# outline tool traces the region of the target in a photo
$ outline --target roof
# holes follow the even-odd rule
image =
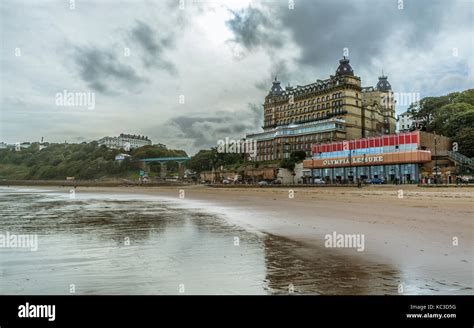
[[[379,80],[376,86],[377,90],[382,91],[389,91],[391,90],[391,86],[387,79],[387,78],[388,77],[383,75],[379,77]]]
[[[354,75],[353,70],[349,63],[349,59],[348,59],[344,56],[339,62],[340,64],[336,71],[336,75],[347,75],[352,76]]]

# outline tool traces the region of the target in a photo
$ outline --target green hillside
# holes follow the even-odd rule
[[[11,149],[0,149],[0,179],[38,179],[42,180],[57,179],[64,179],[70,176],[82,180],[116,178],[121,177],[125,178],[135,176],[139,169],[139,163],[135,160],[147,157],[164,157],[187,156],[183,150],[170,150],[161,146],[146,146],[132,150],[129,154],[132,155],[132,159],[127,159],[121,162],[115,161],[115,156],[124,150],[109,149],[104,146],[98,146],[97,142],[76,144],[51,144],[46,148],[39,151],[39,144],[35,143],[29,148],[18,151]],[[169,172],[173,172],[173,167],[168,167]]]

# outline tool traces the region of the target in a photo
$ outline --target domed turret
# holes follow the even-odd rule
[[[387,76],[384,76],[382,72],[382,76],[379,77],[379,80],[376,86],[376,89],[379,91],[389,91],[391,90],[391,86],[387,79]]]
[[[345,75],[352,76],[354,75],[353,70],[349,63],[349,59],[347,59],[344,55],[343,59],[339,60],[340,64],[336,71],[336,75],[343,76]]]
[[[275,77],[275,79],[272,83],[272,87],[270,91],[273,94],[278,94],[282,92],[283,90],[280,85],[280,81],[277,80],[277,77]]]

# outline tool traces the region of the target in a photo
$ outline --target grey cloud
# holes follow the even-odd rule
[[[121,90],[133,91],[147,79],[139,76],[135,70],[131,66],[121,63],[118,59],[115,53],[111,51],[94,47],[75,47],[75,51],[73,57],[74,61],[78,68],[80,77],[88,83],[89,87],[101,93],[115,93]],[[114,85],[113,90],[110,85]]]
[[[140,67],[135,67],[120,61],[116,53],[113,51],[114,47],[105,48],[91,47],[74,47],[73,59],[78,68],[80,77],[88,84],[91,89],[101,93],[120,93],[124,91],[133,92],[139,91],[141,86],[148,79],[138,73]],[[177,71],[173,63],[163,58],[164,52],[173,45],[171,32],[160,38],[150,25],[140,20],[136,20],[135,24],[128,34],[132,41],[136,42],[143,51],[139,54],[144,66],[148,68],[152,67],[166,71],[174,76]]]
[[[233,33],[235,38],[232,41],[240,44],[244,47],[249,50],[262,46],[267,46],[275,48],[283,46],[282,39],[276,34],[276,27],[272,20],[272,18],[262,11],[256,8],[248,7],[248,8],[236,11],[230,10],[233,15],[234,16],[225,23]]]
[[[217,111],[212,114],[196,114],[176,117],[171,119],[170,123],[177,128],[179,137],[192,140],[194,148],[205,148],[217,145],[217,140],[227,137],[236,139],[244,137],[246,133],[254,131],[259,131],[261,124],[261,109],[256,104],[249,104],[247,109],[236,112],[231,112]]]
[[[255,87],[263,91],[267,91],[271,89],[273,78],[277,77],[279,81],[287,81],[288,84],[291,79],[291,73],[289,69],[287,60],[283,59],[275,60],[273,61],[271,70],[269,75],[263,79],[255,83]],[[287,85],[282,84],[282,87],[285,87]]]
[[[316,3],[302,0],[296,3],[294,10],[279,10],[279,19],[285,27],[290,29],[293,39],[302,49],[301,63],[309,65],[337,65],[336,59],[341,57],[343,48],[348,48],[351,59],[357,66],[369,63],[371,59],[382,54],[388,49],[392,51],[402,51],[406,48],[401,45],[388,44],[388,38],[394,33],[404,33],[406,45],[414,49],[425,49],[429,46],[440,27],[441,16],[446,9],[446,3],[439,1],[404,1],[404,9],[398,10],[398,1],[385,1],[369,0],[362,3],[358,0],[348,1],[324,1]]]
[[[271,2],[263,2],[260,8],[249,7],[237,12],[233,12],[234,16],[227,23],[234,35],[233,41],[237,42],[249,50],[259,47],[267,48],[273,56],[278,49],[287,46],[284,31],[289,31],[292,39],[302,51],[299,63],[306,65],[326,65],[337,66],[337,59],[341,57],[343,48],[348,48],[356,66],[369,63],[371,59],[378,56],[388,49],[397,49],[396,45],[387,44],[388,37],[397,32],[406,33],[405,40],[408,46],[418,49],[425,49],[429,48],[430,43],[435,41],[435,37],[440,28],[443,13],[446,9],[446,4],[441,1],[404,1],[404,9],[399,11],[397,1],[385,1],[369,0],[362,3],[360,0],[342,0],[327,1],[301,0],[295,2],[294,10],[289,10],[287,0],[279,3]],[[399,52],[406,48],[398,47]]]
[[[131,39],[137,43],[144,51],[143,56],[143,62],[146,67],[154,67],[162,69],[171,74],[176,74],[177,70],[173,63],[163,58],[164,52],[167,48],[173,47],[173,35],[170,33],[161,37],[158,37],[158,33],[155,32],[151,26],[140,20],[136,20],[136,23],[130,34]]]

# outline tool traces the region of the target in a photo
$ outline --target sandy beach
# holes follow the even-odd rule
[[[379,265],[382,271],[390,266],[397,273],[398,287],[388,294],[404,293],[409,294],[473,294],[473,246],[474,188],[420,188],[416,186],[368,186],[361,189],[328,187],[316,188],[218,188],[203,186],[178,186],[171,187],[77,187],[76,193],[93,193],[108,192],[141,195],[153,195],[175,201],[185,207],[223,215],[231,222],[247,229],[289,239],[305,246],[294,251],[304,260],[315,261],[315,254],[321,250],[371,268],[376,272]],[[363,252],[352,248],[325,248],[325,236],[335,232],[342,234],[364,234],[365,246]],[[69,192],[69,187],[48,187],[41,189]]]

